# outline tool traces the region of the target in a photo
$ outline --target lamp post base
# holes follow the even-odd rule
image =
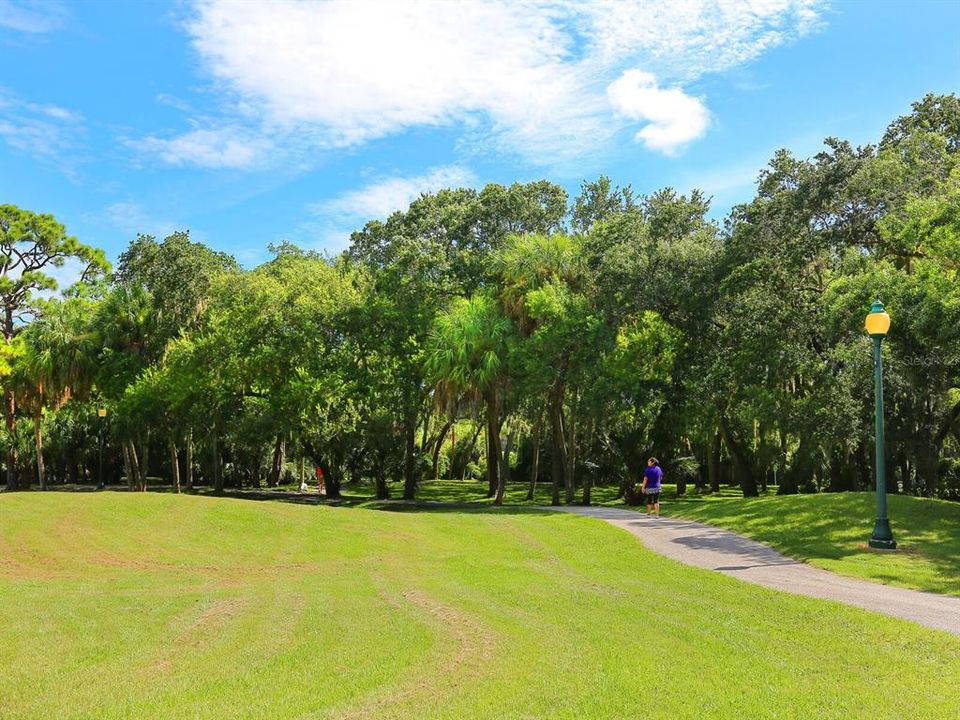
[[[893,537],[888,518],[877,518],[873,532],[868,544],[870,548],[885,550],[895,550],[897,546],[896,542]]]

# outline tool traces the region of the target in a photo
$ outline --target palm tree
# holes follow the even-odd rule
[[[149,294],[142,287],[119,285],[113,288],[98,305],[93,325],[96,329],[102,354],[97,380],[98,392],[115,403],[120,401],[126,388],[132,384],[143,370],[160,357],[163,347],[157,342],[155,328],[156,314]],[[138,455],[134,435],[129,423],[120,422],[117,427],[129,486],[144,489],[147,470],[147,444],[141,445],[141,455]]]
[[[79,298],[71,298],[65,301],[50,303],[42,317],[29,326],[23,333],[23,355],[16,381],[22,397],[21,404],[30,409],[33,420],[38,479],[41,489],[47,489],[43,457],[42,419],[45,411],[59,409],[73,396],[86,394],[91,387],[94,373],[96,346],[95,337],[88,331],[86,320],[88,309],[87,302]]]
[[[549,283],[559,281],[575,287],[582,277],[582,250],[579,238],[561,233],[555,233],[550,235],[534,234],[509,236],[495,256],[495,260],[502,287],[500,301],[506,313],[517,322],[523,334],[528,337],[535,329],[535,323],[529,314],[527,306],[527,294]]]
[[[584,275],[582,244],[580,237],[557,233],[547,235],[539,234],[516,235],[509,237],[494,258],[502,287],[500,301],[505,313],[515,321],[524,339],[530,339],[542,325],[531,310],[530,301],[537,291],[553,288],[564,290],[554,295],[554,301],[572,291],[578,291]],[[554,356],[540,363],[544,379],[537,381],[546,385],[546,406],[552,446],[552,504],[559,504],[559,490],[561,483],[565,486],[567,503],[572,501],[574,492],[575,438],[575,417],[565,417],[564,406],[567,394],[569,348],[556,348]],[[536,429],[538,453],[542,419],[539,413]]]
[[[449,310],[438,317],[431,331],[426,364],[428,374],[438,385],[442,393],[467,393],[482,397],[486,406],[488,446],[487,466],[490,495],[495,494],[495,504],[502,505],[504,493],[504,477],[500,471],[501,447],[499,434],[503,387],[506,376],[506,364],[514,333],[513,324],[501,311],[496,301],[489,296],[480,294],[467,299],[458,299]]]

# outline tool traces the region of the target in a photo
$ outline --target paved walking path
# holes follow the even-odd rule
[[[836,601],[911,621],[960,636],[960,598],[905,589],[838,575],[786,557],[767,546],[726,530],[686,520],[648,517],[641,513],[618,508],[562,506],[540,508],[570,513],[604,520],[635,535],[651,550],[683,563],[720,572],[744,581],[795,594]]]

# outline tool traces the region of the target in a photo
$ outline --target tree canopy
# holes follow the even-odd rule
[[[178,488],[205,482],[215,488],[276,485],[305,477],[304,464],[322,469],[331,498],[351,483],[373,482],[377,496],[416,497],[420,481],[441,476],[486,478],[488,493],[500,503],[506,483],[549,477],[554,502],[590,502],[595,483],[614,484],[628,497],[648,455],[656,454],[681,494],[691,483],[704,493],[732,483],[751,496],[768,487],[784,493],[865,489],[871,486],[873,434],[870,346],[861,324],[873,299],[882,298],[895,323],[885,345],[890,487],[904,493],[960,498],[960,104],[955,96],[928,95],[889,127],[877,144],[858,147],[834,137],[811,159],[780,149],[759,173],[754,196],[717,223],[704,193],[663,188],[645,195],[603,177],[584,183],[575,199],[547,180],[425,193],[405,209],[354,231],[347,251],[330,258],[284,243],[270,261],[251,269],[179,232],[160,240],[142,234],[133,240],[110,277],[103,253],[79,243],[51,216],[0,205],[0,288],[5,336],[0,373],[7,399],[6,483],[93,482],[98,436],[106,445],[107,475],[141,489],[156,476]],[[50,267],[78,263],[77,284],[58,298]]]

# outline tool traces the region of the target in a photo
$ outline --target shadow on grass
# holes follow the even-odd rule
[[[888,495],[889,517],[898,546],[896,553],[881,556],[868,549],[866,543],[873,527],[875,514],[875,497],[872,492],[784,496],[756,500],[720,500],[713,503],[679,504],[667,509],[684,518],[723,526],[772,546],[788,556],[807,561],[825,561],[833,571],[943,594],[960,595],[960,504],[898,495]]]
[[[256,488],[245,489],[227,488],[218,493],[208,486],[198,486],[192,489],[183,488],[179,494],[198,497],[238,499],[256,501],[269,501],[308,505],[331,505],[357,506],[371,501],[370,496],[343,494],[340,498],[332,499],[317,493],[304,493],[293,491]],[[15,492],[49,492],[95,494],[105,492],[127,494],[139,494],[140,491],[132,491],[125,485],[109,485],[103,488],[90,485],[67,484],[52,486],[43,491],[36,487],[21,489]],[[155,484],[147,486],[143,493],[167,495],[178,494],[172,485]]]
[[[423,513],[491,514],[496,515],[555,515],[555,511],[531,506],[513,505],[506,504],[501,506],[493,505],[489,503],[477,503],[422,501],[388,500],[384,501],[368,501],[359,506],[368,509],[390,512]]]
[[[208,486],[199,486],[189,490],[183,489],[180,494],[206,498],[223,498],[245,500],[257,502],[278,502],[291,504],[365,509],[392,512],[411,512],[544,515],[553,513],[538,507],[510,504],[495,506],[490,499],[482,498],[476,501],[417,500],[411,501],[399,499],[376,500],[369,495],[342,493],[339,498],[330,498],[315,492],[302,493],[296,490],[255,488],[245,489],[227,488],[218,493]],[[47,492],[85,493],[112,492],[132,494],[126,485],[112,485],[102,489],[87,485],[59,485],[49,488]],[[172,485],[149,485],[144,492],[152,494],[177,494]],[[22,491],[39,491],[38,487]]]

